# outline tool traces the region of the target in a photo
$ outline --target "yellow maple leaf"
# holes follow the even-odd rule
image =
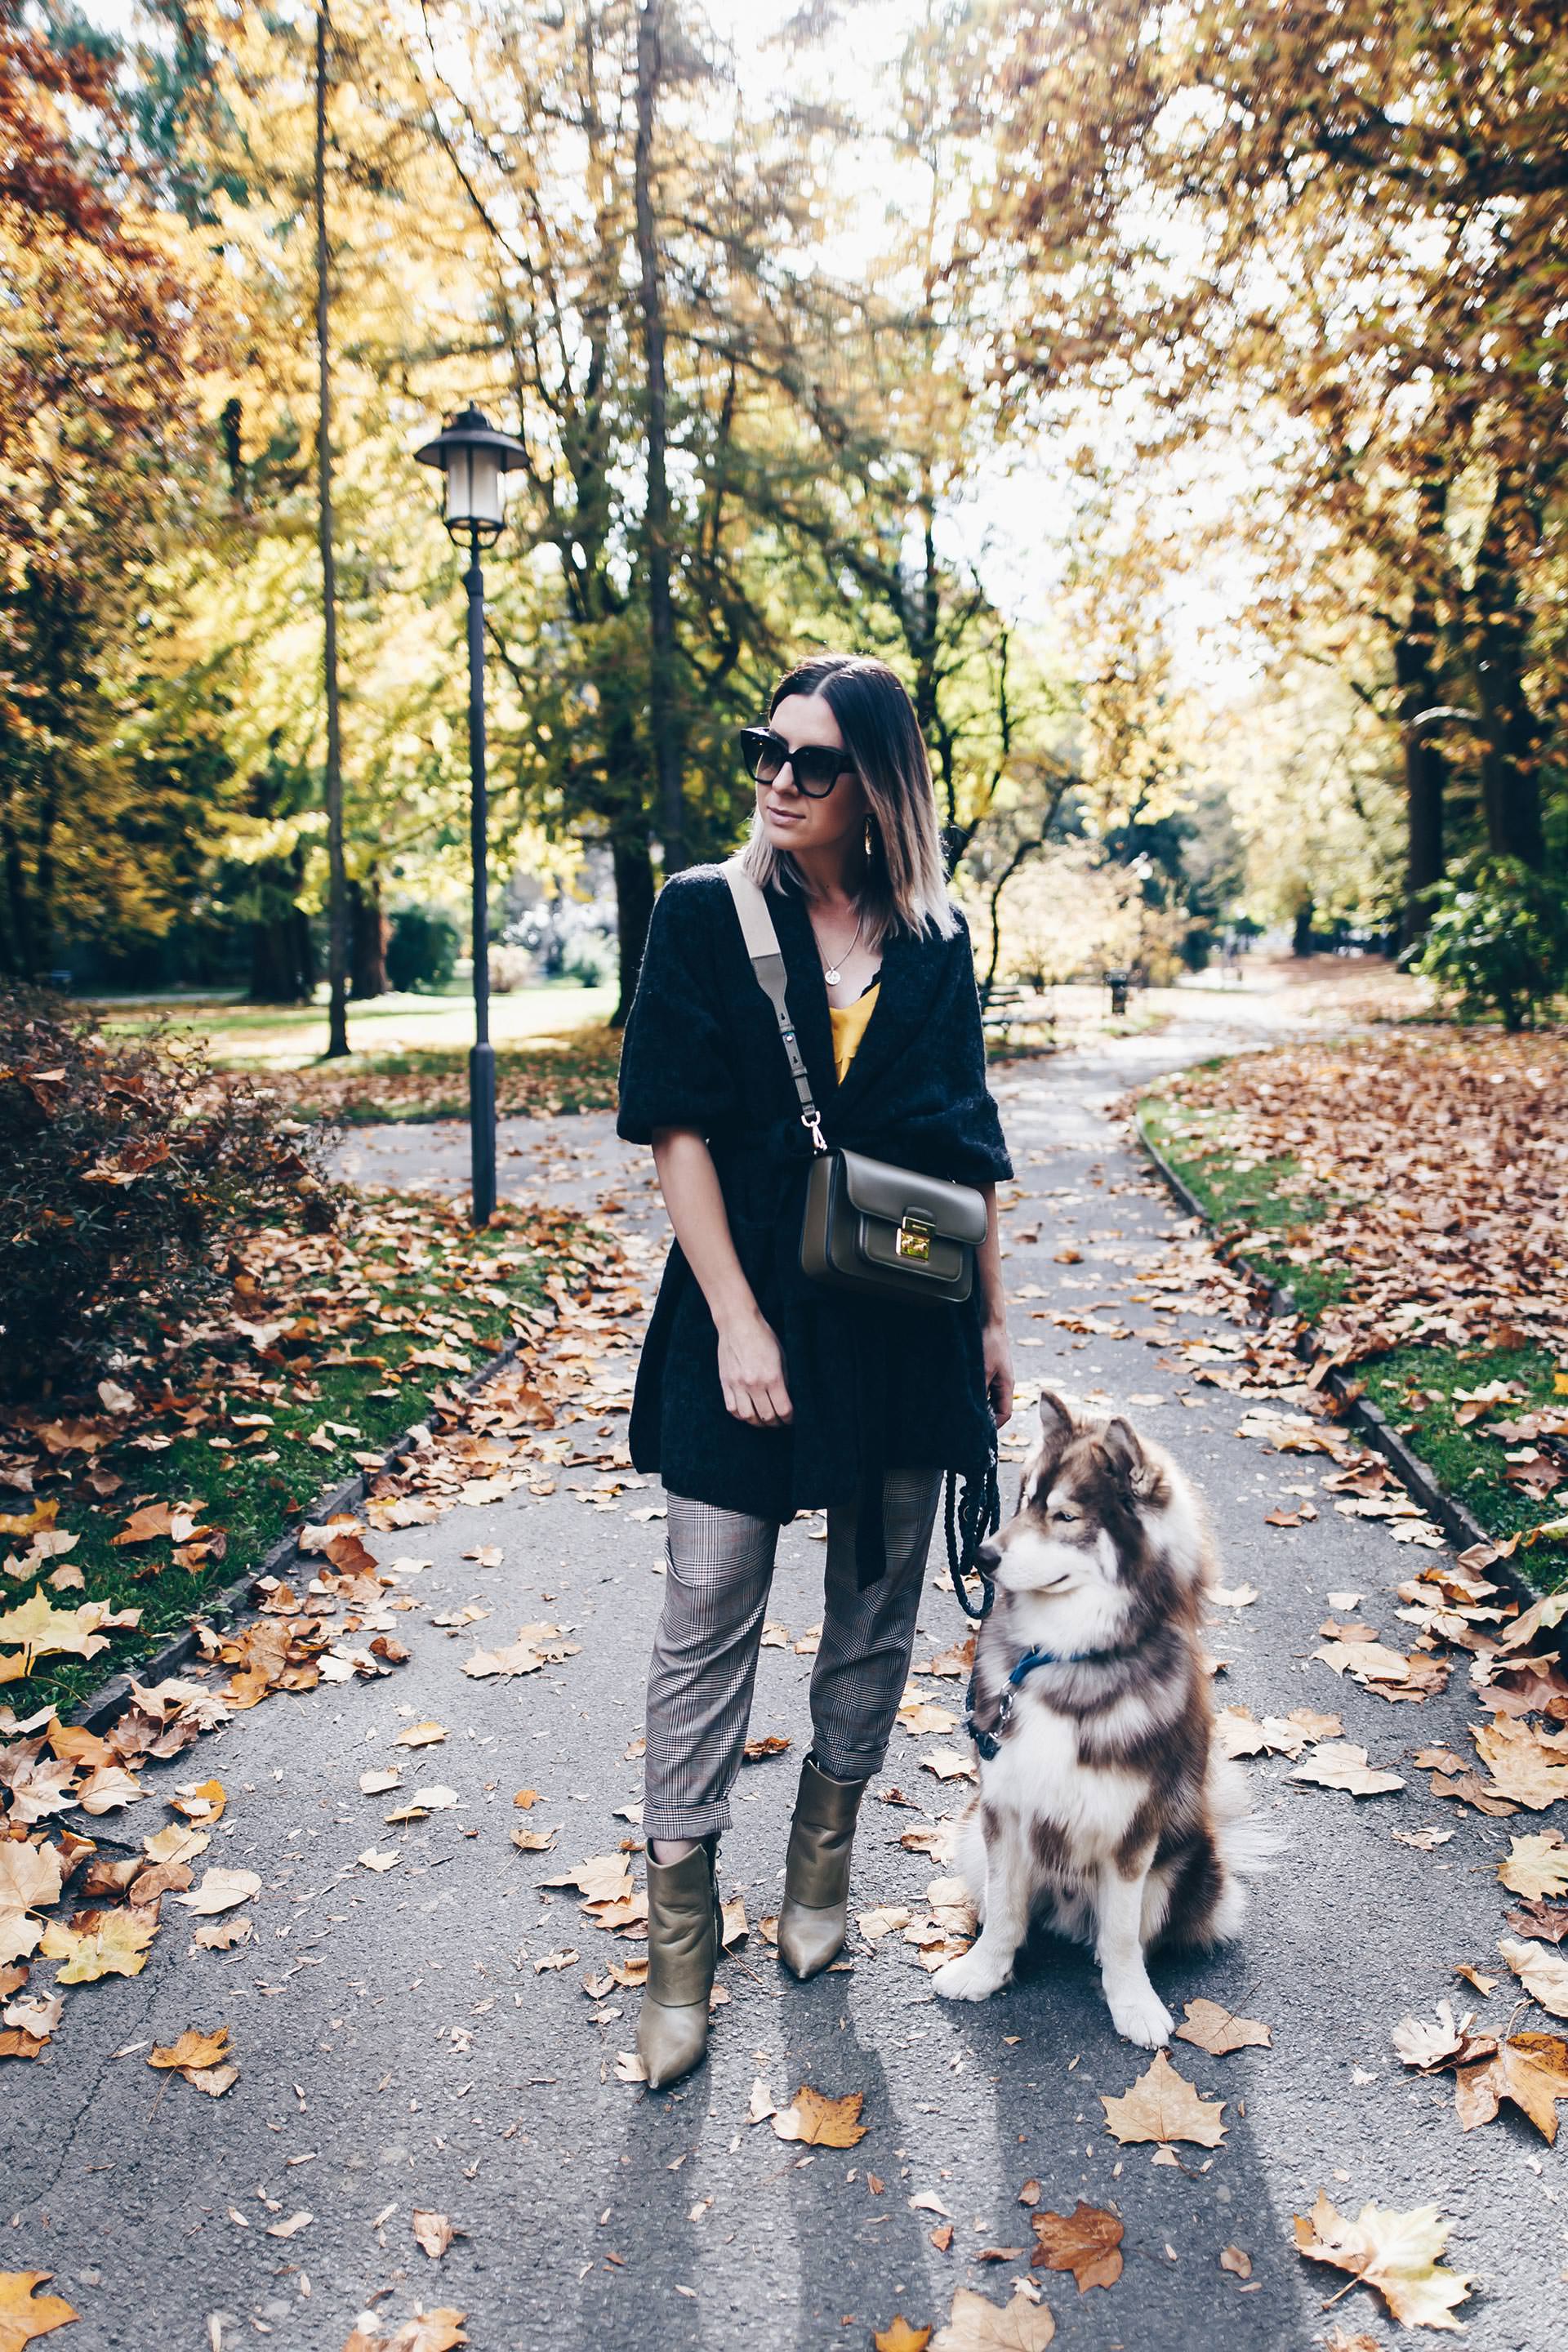
[[[151,2067],[162,2069],[204,2069],[216,2066],[229,2058],[228,2027],[222,2026],[208,2033],[194,2026],[184,2030],[174,2044],[165,2047],[154,2047],[146,2062]]]
[[[77,2320],[79,2315],[62,2297],[38,2294],[35,2291],[53,2276],[52,2272],[0,2273],[0,2352],[24,2352],[24,2347],[53,2330]]]
[[[926,2352],[933,2332],[931,2326],[913,2326],[898,2314],[888,2328],[873,2333],[874,2352]]]
[[[864,2094],[854,2093],[838,2099],[828,2098],[807,2084],[800,2086],[788,2108],[771,2116],[772,2129],[783,2140],[837,2147],[853,2147],[865,2135],[868,2127],[858,2121]]]
[[[1402,2213],[1367,2202],[1354,2221],[1340,2214],[1321,2189],[1310,2217],[1294,2217],[1295,2242],[1303,2257],[1340,2268],[1377,2291],[1402,2325],[1456,2330],[1461,2325],[1451,2316],[1452,2309],[1470,2294],[1470,2277],[1439,2267],[1451,2225],[1434,2205]]]
[[[58,1980],[61,1985],[94,1981],[110,1973],[140,1974],[159,1923],[153,1918],[138,1916],[133,1910],[108,1911],[89,1910],[79,1914],[69,1925],[53,1920],[46,1926],[40,1948],[45,1957],[64,1961]]]

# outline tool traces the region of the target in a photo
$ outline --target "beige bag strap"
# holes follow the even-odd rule
[[[826,1154],[828,1149],[787,1004],[785,964],[764,894],[735,856],[725,861],[721,868],[731,893],[744,942],[759,985],[771,1002],[801,1106],[801,1120],[811,1138],[814,1154]]]

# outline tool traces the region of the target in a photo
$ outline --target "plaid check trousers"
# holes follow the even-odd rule
[[[742,1765],[779,1530],[777,1523],[672,1494],[668,1495],[666,1591],[650,1666],[647,1703],[645,1836],[670,1840],[700,1837],[731,1825],[729,1797]],[[942,1474],[938,1470],[889,1470],[882,1495],[887,1573],[864,1590],[856,1581],[854,1505],[828,1509],[823,1628],[811,1677],[812,1753],[822,1769],[838,1780],[860,1780],[879,1770],[906,1684]]]

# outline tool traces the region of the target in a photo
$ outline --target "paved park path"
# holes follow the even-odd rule
[[[1061,2345],[1095,2352],[1257,2352],[1400,2335],[1364,2287],[1323,2312],[1342,2276],[1298,2257],[1290,2227],[1321,2187],[1342,2211],[1436,2204],[1454,2222],[1447,2260],[1476,2281],[1463,2316],[1475,2352],[1544,2352],[1565,2336],[1568,2200],[1561,2156],[1515,2116],[1461,2136],[1449,2077],[1408,2078],[1391,2051],[1390,2028],[1449,1994],[1500,2021],[1511,2010],[1495,1865],[1510,1825],[1430,1798],[1412,1751],[1444,1740],[1468,1756],[1465,1675],[1421,1705],[1390,1705],[1310,1659],[1331,1591],[1361,1593],[1360,1613],[1397,1642],[1395,1588],[1420,1562],[1383,1529],[1334,1512],[1291,1529],[1264,1524],[1318,1488],[1322,1458],[1276,1454],[1236,1433],[1251,1399],[1199,1384],[1129,1293],[1185,1229],[1110,1114],[1124,1087],[1247,1036],[1241,1010],[1199,998],[1164,1030],[1005,1070],[998,1089],[1020,1179],[1005,1223],[1021,1377],[1121,1402],[1174,1451],[1208,1496],[1231,1588],[1250,1580],[1257,1603],[1217,1612],[1222,1698],[1261,1716],[1327,1708],[1406,1790],[1371,1800],[1290,1782],[1283,1756],[1246,1767],[1289,1845],[1241,1944],[1215,1958],[1157,1961],[1154,1979],[1175,2011],[1200,1996],[1270,2027],[1273,2043],[1218,2057],[1177,2042],[1179,2070],[1226,2109],[1220,2147],[1119,2146],[1102,2111],[1148,2064],[1111,2032],[1087,1954],[1045,1941],[1025,1981],[980,2008],[942,2005],[902,1933],[851,1941],[848,1968],[800,1988],[784,1979],[755,1923],[776,1909],[811,1659],[793,1646],[820,1617],[820,1548],[807,1524],[785,1531],[771,1612],[791,1639],[763,1651],[752,1731],[789,1738],[789,1754],[746,1770],[721,1865],[753,1930],[722,1969],[710,2064],[676,2093],[653,2096],[616,2072],[632,2043],[636,1992],[583,1989],[637,1952],[539,1882],[634,1836],[645,1660],[662,1591],[656,1489],[604,1509],[570,1492],[510,1497],[371,1542],[380,1560],[423,1556],[412,1663],[388,1680],[273,1699],[161,1773],[216,1772],[231,1793],[221,1861],[261,1874],[254,1943],[190,1951],[177,1927],[158,1940],[145,1972],[79,2000],[49,2064],[7,2069],[0,2137],[6,2267],[49,2268],[82,2317],[56,2339],[71,2352],[223,2352],[268,2337],[294,2352],[340,2352],[369,2298],[387,2332],[421,2303],[462,2310],[477,2352],[773,2352],[865,2347],[895,2315],[940,2325],[962,2286],[1003,2302],[1020,2273],[1045,2294]],[[502,1188],[516,1196],[599,1201],[653,1286],[663,1228],[646,1165],[596,1117],[507,1125]],[[866,1802],[852,1907],[902,1906],[920,1921],[938,1864],[899,1843],[911,1826],[957,1811],[967,1790],[921,1768],[947,1740],[900,1731],[882,1782],[917,1803]],[[1113,2207],[1125,2221],[1124,2273],[1108,2292],[1027,2264],[1030,2179],[1041,2210]],[[866,2137],[853,2149],[802,2148],[746,2118],[758,2077],[782,2109],[800,2084],[862,2098]],[[533,1620],[570,1625],[579,1654],[522,1681],[466,1678],[475,1635],[429,1622],[472,1606],[493,1645]],[[362,1180],[462,1183],[460,1130],[361,1132],[345,1155]],[[242,2078],[216,2104],[147,2071],[143,2046],[219,2021],[230,2026]],[[458,1805],[393,1832],[361,1773],[406,1757],[395,1736],[426,1717],[448,1730],[405,1775],[452,1787]],[[922,1612],[917,1663],[961,1636],[957,1606],[933,1585]],[[414,2209],[447,2214],[462,2232],[437,2263],[410,2234]],[[518,1852],[510,1834],[520,1822],[560,1828],[552,1853]],[[1503,1977],[1485,2003],[1451,1974],[1461,1961]],[[362,1850],[395,1843],[402,1862],[384,1876],[354,1866]],[[1453,1838],[1426,1852],[1391,1837],[1434,1821]],[[924,1679],[924,1695],[956,1710],[961,1685]]]

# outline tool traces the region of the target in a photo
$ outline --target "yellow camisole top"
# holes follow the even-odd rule
[[[843,1007],[829,1006],[836,1077],[842,1083],[859,1046],[878,998],[880,982],[875,982],[859,998]]]

